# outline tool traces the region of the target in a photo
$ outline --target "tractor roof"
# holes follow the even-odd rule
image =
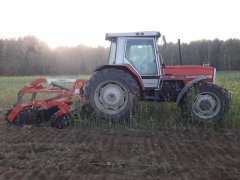
[[[119,33],[106,33],[106,35],[105,39],[111,41],[111,40],[116,38],[119,37],[154,37],[159,38],[161,36],[160,32],[156,31],[146,31],[144,32],[135,32]]]

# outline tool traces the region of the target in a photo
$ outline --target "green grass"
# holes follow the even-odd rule
[[[217,84],[225,87],[233,92],[233,96],[228,113],[227,113],[222,121],[216,125],[209,124],[204,126],[189,122],[181,118],[180,112],[174,103],[163,103],[159,104],[142,102],[139,111],[136,116],[132,117],[128,122],[123,121],[121,122],[109,122],[109,121],[97,118],[79,118],[74,119],[76,126],[87,127],[115,128],[125,127],[137,129],[152,130],[158,130],[164,128],[170,129],[175,128],[185,128],[183,129],[205,127],[209,128],[240,129],[240,71],[232,71],[230,72],[217,72]],[[0,107],[4,107],[12,105],[16,100],[18,91],[25,85],[33,80],[37,79],[37,76],[30,76],[28,77],[0,77]],[[79,76],[76,78],[82,79],[87,79],[87,76]],[[65,77],[68,78],[75,78],[77,77]]]
[[[238,71],[232,71],[228,72],[219,72],[217,76],[218,77],[216,81],[217,84],[222,86],[231,91],[232,91],[232,98],[230,104],[229,110],[226,114],[222,122],[222,124],[224,127],[231,128],[240,128],[240,72]]]
[[[25,85],[29,83],[38,77],[30,76],[26,76],[28,77],[0,77],[0,106],[7,106],[11,105],[15,102],[17,98],[17,94],[20,89]]]
[[[240,71],[221,71],[217,72],[217,79],[220,80],[225,80],[236,81],[240,81]]]
[[[146,130],[146,131],[150,130],[175,129],[185,129],[190,128],[191,125],[187,123],[181,119],[180,112],[175,103],[160,103],[140,102],[138,112],[128,120],[125,120],[111,121],[107,119],[100,118],[96,116],[86,118],[81,116],[81,106],[78,104],[75,105],[76,111],[73,111],[72,114],[76,118],[72,118],[74,126],[87,128],[92,127],[97,127],[102,129],[123,128]]]

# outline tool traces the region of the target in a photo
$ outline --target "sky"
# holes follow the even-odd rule
[[[231,38],[240,38],[240,25],[239,21],[240,15],[240,0],[0,0],[0,38],[15,38],[32,35],[45,42],[51,47],[64,46],[75,46],[82,44],[94,47],[100,45],[106,46],[110,43],[105,42],[105,33],[112,32],[158,31],[166,37],[167,42],[176,42],[180,38],[182,42],[187,42],[204,39],[208,39],[212,40],[216,38],[224,40]]]

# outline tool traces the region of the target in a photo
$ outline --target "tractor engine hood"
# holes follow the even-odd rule
[[[205,76],[208,78],[204,81],[210,82],[214,82],[215,80],[215,76],[216,72],[215,68],[208,66],[203,66],[189,65],[185,65],[183,66],[166,66],[163,68],[162,69],[162,73],[164,77],[164,79],[169,80],[183,80],[185,84],[186,83],[187,83],[194,79],[201,78],[204,76]]]

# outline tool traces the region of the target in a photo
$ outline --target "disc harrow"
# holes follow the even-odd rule
[[[6,111],[6,120],[10,123],[19,125],[30,124],[39,124],[45,121],[50,121],[52,127],[63,128],[69,125],[69,115],[73,108],[73,103],[75,99],[80,103],[83,99],[83,88],[87,80],[71,79],[55,79],[39,78],[24,87],[18,92],[17,101],[11,108]],[[65,83],[70,83],[72,84],[70,88],[66,87],[57,83]],[[30,100],[24,101],[23,98],[25,94],[30,94]],[[42,99],[36,97],[40,94],[45,94],[46,97]]]

